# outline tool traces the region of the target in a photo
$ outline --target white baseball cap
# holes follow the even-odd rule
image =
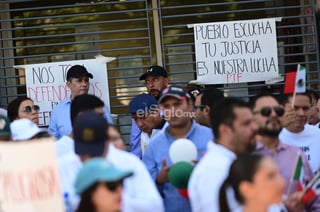
[[[24,140],[28,140],[37,135],[40,133],[48,133],[46,129],[40,128],[33,122],[32,121],[28,119],[27,119],[24,118],[13,121],[10,125],[10,127],[12,135],[12,139],[15,141]]]

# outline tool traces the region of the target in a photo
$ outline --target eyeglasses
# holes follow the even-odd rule
[[[206,106],[204,105],[194,105],[194,108],[197,109],[197,108],[202,109]]]
[[[123,180],[118,180],[120,181],[110,182],[105,182],[104,184],[107,189],[112,192],[115,192],[120,185],[122,188],[123,184]]]
[[[145,80],[145,84],[148,85],[152,84],[150,83],[154,84],[152,83],[157,83],[161,80],[157,77],[155,77],[150,80]]]
[[[252,112],[255,114],[259,113],[263,116],[265,117],[269,117],[272,112],[273,109],[277,115],[278,116],[283,116],[284,112],[284,109],[281,107],[264,107],[262,108],[258,111]]]
[[[40,111],[40,107],[38,105],[35,105],[31,106],[25,106],[23,112],[30,113],[31,113],[33,109],[35,112],[39,112]]]

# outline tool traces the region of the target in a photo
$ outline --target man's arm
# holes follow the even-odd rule
[[[57,140],[60,139],[61,135],[59,133],[57,124],[58,120],[57,122],[57,117],[55,111],[56,110],[52,110],[51,114],[50,121],[48,128],[49,133],[57,139]]]
[[[104,116],[109,124],[113,124],[113,120],[111,116],[111,114],[107,106],[105,106],[104,109]]]
[[[136,124],[136,123],[133,118],[132,121],[132,125],[130,133],[130,152],[132,153],[141,159],[142,158],[141,141],[141,135],[142,131],[140,130]]]
[[[135,171],[134,176],[127,180],[134,180],[131,184],[135,186],[134,191],[135,196],[124,196],[124,201],[130,204],[124,204],[130,207],[129,209],[125,207],[123,211],[129,211],[136,212],[134,211],[145,212],[153,211],[158,212],[164,212],[164,207],[162,199],[147,169],[141,160],[135,157]]]

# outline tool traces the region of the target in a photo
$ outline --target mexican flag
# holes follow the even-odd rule
[[[285,79],[285,84],[283,93],[286,94],[298,93],[302,93],[306,92],[306,69],[305,67],[298,64],[297,69],[297,71],[287,73]]]
[[[319,172],[313,179],[311,182],[311,186],[309,186],[305,192],[305,193],[302,199],[305,204],[309,204],[312,200],[313,201],[316,196],[320,194],[320,177]]]
[[[304,188],[303,179],[304,175],[303,164],[301,154],[299,154],[297,160],[294,172],[293,179],[293,180],[297,180],[298,181],[297,186],[297,191],[302,191]]]

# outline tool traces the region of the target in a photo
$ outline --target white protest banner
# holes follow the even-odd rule
[[[261,19],[237,21],[219,22],[197,24],[193,24],[194,30],[196,61],[197,80],[203,84],[224,84],[239,83],[259,81],[265,81],[278,76],[278,66],[277,47],[275,18]]]
[[[58,176],[56,156],[55,145],[55,141],[50,138],[24,142],[0,142],[0,212],[63,212],[64,210],[64,205]]]
[[[93,74],[93,79],[90,79],[89,93],[95,95],[103,100],[106,106],[108,106],[110,111],[108,80],[106,63],[115,59],[116,58],[105,57],[99,54],[95,59],[79,60],[68,61],[47,63],[22,65],[14,66],[16,68],[21,68],[25,69],[27,96],[34,100],[34,103],[40,106],[39,119],[39,126],[47,126],[50,122],[50,116],[52,108],[71,95],[69,88],[66,85],[66,75],[69,68],[74,65],[84,65],[88,71]]]

